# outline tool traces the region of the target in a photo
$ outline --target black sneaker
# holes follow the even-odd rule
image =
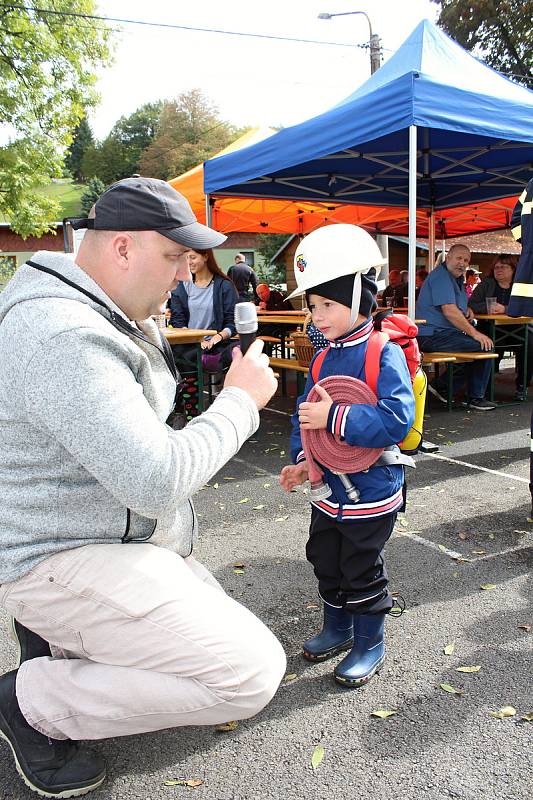
[[[429,393],[435,397],[437,399],[444,404],[448,405],[448,401],[447,398],[443,395],[432,385],[428,383],[427,389]]]
[[[80,747],[79,743],[68,740],[56,740],[43,735],[29,725],[22,714],[16,696],[16,681],[17,669],[0,676],[0,738],[4,739],[10,746],[14,756],[16,769],[28,787],[42,797],[55,798],[68,798],[80,796],[100,786],[105,778],[105,766],[102,760]]]
[[[495,409],[497,407],[495,403],[481,398],[472,398],[462,402],[462,406],[467,407],[465,408],[481,411],[486,411]]]
[[[50,657],[52,656],[48,642],[38,635],[25,627],[13,617],[11,623],[11,636],[16,643],[18,648],[18,661],[17,666],[19,666],[24,662],[31,659],[46,656]]]

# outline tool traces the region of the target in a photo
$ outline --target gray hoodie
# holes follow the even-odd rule
[[[115,329],[95,302],[56,278],[24,264],[0,295],[0,489],[2,512],[0,519],[0,583],[16,579],[53,553],[89,544],[144,540],[189,556],[197,530],[191,498],[239,449],[260,423],[256,406],[246,392],[232,387],[223,390],[209,409],[178,432],[165,425],[174,401],[175,383],[164,360],[158,330],[151,319],[138,324],[149,343]],[[119,314],[124,315],[96,283],[65,254],[40,251],[31,260],[56,271],[98,297]]]

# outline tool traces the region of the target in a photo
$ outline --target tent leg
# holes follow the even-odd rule
[[[430,271],[434,268],[435,260],[435,218],[434,209],[435,208],[431,207],[429,219],[429,226],[428,249],[428,271]]]
[[[413,320],[415,316],[415,294],[416,272],[416,214],[417,192],[417,126],[412,124],[409,128],[409,248],[408,271],[408,314]]]
[[[212,208],[210,200],[211,196],[207,193],[205,196],[205,206],[206,220],[206,224],[208,227],[212,227]]]

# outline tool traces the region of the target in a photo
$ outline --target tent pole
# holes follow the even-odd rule
[[[433,205],[430,210],[429,223],[428,250],[428,271],[430,271],[434,268],[435,258],[435,217]]]
[[[417,126],[412,124],[409,128],[409,249],[408,272],[408,314],[413,320],[415,317],[415,294],[416,272],[416,214],[417,192]]]
[[[212,208],[210,199],[211,197],[208,193],[205,196],[205,204],[206,224],[208,227],[212,227]]]

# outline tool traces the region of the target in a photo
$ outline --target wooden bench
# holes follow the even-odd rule
[[[291,359],[272,357],[270,359],[270,365],[275,371],[278,370],[282,371],[282,378],[285,374],[285,371],[292,370],[296,372],[297,382],[297,390],[299,395],[303,393],[305,386],[305,378],[309,370],[309,366],[303,366],[295,359]],[[282,391],[285,392],[285,381],[282,381]]]
[[[438,365],[443,363],[446,364],[447,394],[447,410],[451,411],[453,407],[453,372],[454,366],[481,360],[492,360],[498,358],[497,353],[489,352],[476,352],[451,351],[445,352],[423,353],[422,366]]]

